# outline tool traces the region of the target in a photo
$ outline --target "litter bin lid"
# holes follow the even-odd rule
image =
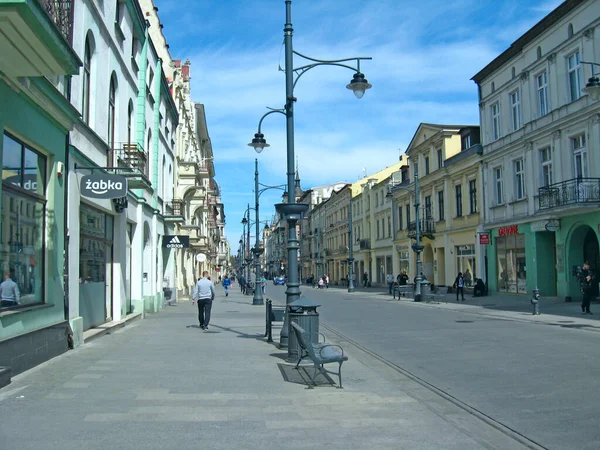
[[[315,308],[322,306],[310,300],[304,296],[301,296],[296,300],[288,305],[289,306],[294,308],[311,309],[317,309]]]

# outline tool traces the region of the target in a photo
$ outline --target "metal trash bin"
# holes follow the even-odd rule
[[[432,293],[431,288],[431,284],[429,281],[425,280],[423,281],[421,281],[421,295],[423,296],[428,295]]]
[[[300,327],[304,329],[313,344],[318,344],[319,328],[319,315],[316,310],[320,305],[303,296],[288,305],[287,304],[288,322],[288,359],[292,361],[298,361],[300,353],[300,348],[295,334],[291,324],[293,322],[297,323]]]

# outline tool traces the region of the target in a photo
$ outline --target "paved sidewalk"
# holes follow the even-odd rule
[[[264,339],[264,307],[250,305],[251,297],[243,296],[234,288],[227,299],[219,287],[209,333],[198,328],[196,307],[187,302],[177,304],[98,339],[13,378],[13,383],[0,391],[0,441],[3,449],[180,449],[294,449],[301,448],[356,449],[433,449],[524,448],[510,433],[489,425],[482,418],[420,384],[376,357],[347,342],[340,342],[350,359],[343,367],[344,390],[323,383],[314,389],[306,389],[306,376],[285,363],[286,353]],[[327,341],[336,342],[333,334]]]

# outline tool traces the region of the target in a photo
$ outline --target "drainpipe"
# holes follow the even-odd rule
[[[159,158],[160,114],[161,85],[162,67],[162,62],[160,58],[157,59],[155,74],[156,72],[155,81],[155,89],[154,96],[155,100],[153,132],[153,136],[155,136],[153,143],[152,156],[152,184],[154,188],[153,198],[153,202],[152,206],[156,211],[158,208],[159,173]],[[164,173],[163,175],[163,181],[164,179]]]

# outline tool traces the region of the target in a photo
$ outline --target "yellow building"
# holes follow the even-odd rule
[[[392,176],[392,194],[396,228],[394,243],[397,261],[394,265],[400,271],[406,271],[412,280],[417,274],[416,254],[412,249],[416,235],[416,214],[413,193],[415,189],[415,174],[418,174],[419,194],[418,198],[421,242],[423,246],[421,271],[430,282],[439,286],[451,286],[458,272],[469,273],[472,281],[476,278],[484,278],[484,267],[485,245],[479,245],[479,236],[483,230],[482,226],[481,201],[483,188],[481,184],[480,165],[481,148],[479,137],[479,127],[442,125],[422,123],[418,128],[407,150],[409,166]]]

